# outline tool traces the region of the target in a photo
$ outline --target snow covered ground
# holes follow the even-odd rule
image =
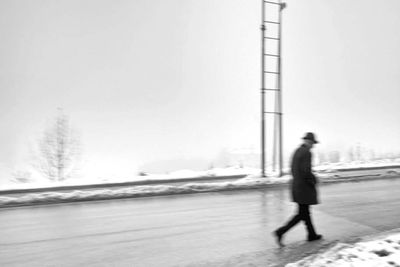
[[[400,168],[400,158],[398,159],[387,159],[383,160],[365,161],[342,162],[324,164],[317,166],[313,168],[315,171],[328,172],[332,171],[333,172],[339,169],[346,169],[365,168],[378,167],[395,166],[399,166]]]
[[[130,179],[123,177],[119,179],[114,178],[112,179],[100,179],[102,180],[86,178],[73,178],[62,181],[56,181],[52,182],[47,180],[37,180],[30,183],[21,183],[12,180],[7,183],[0,186],[0,190],[24,189],[37,188],[47,188],[65,186],[80,185],[101,184],[114,183],[135,182],[158,181],[163,182],[169,180],[186,179],[190,178],[211,177],[225,176],[242,175],[255,175],[260,173],[260,169],[241,167],[230,167],[226,168],[216,168],[205,171],[179,170],[165,174],[148,174],[141,176],[137,176]]]
[[[291,178],[290,174],[279,177],[271,174],[266,178],[257,175],[248,175],[247,177],[233,181],[221,182],[211,182],[207,183],[201,182],[190,182],[178,185],[168,185],[164,184],[156,185],[129,186],[121,188],[95,189],[75,190],[68,192],[51,192],[29,193],[19,196],[0,196],[0,207],[9,206],[14,206],[30,204],[51,203],[79,201],[98,200],[122,198],[140,197],[160,195],[183,194],[202,192],[209,192],[240,189],[252,189],[269,186],[274,186],[288,183]],[[318,175],[321,182],[330,182],[342,179],[328,173]]]
[[[234,167],[220,168],[215,168],[205,171],[179,170],[165,174],[149,174],[127,178],[127,177],[105,179],[85,178],[73,178],[58,182],[51,182],[44,179],[23,183],[13,180],[7,182],[0,185],[0,190],[24,189],[35,188],[46,188],[77,185],[103,184],[112,183],[157,181],[164,182],[162,181],[170,180],[206,177],[212,177],[238,175],[249,175],[256,176],[260,174],[260,169],[246,167],[232,166]],[[317,166],[313,168],[321,179],[332,177],[328,174],[335,174],[336,170],[341,169],[364,168],[374,167],[397,166],[400,168],[400,159],[393,160],[386,160],[343,163],[326,164]],[[270,173],[269,176],[275,176],[275,173]],[[285,169],[284,172],[289,173],[289,169]]]
[[[120,188],[85,190],[76,190],[69,192],[52,192],[30,193],[20,196],[0,196],[0,207],[3,206],[30,204],[61,202],[80,201],[95,200],[120,198],[137,197],[173,194],[179,194],[201,192],[208,192],[225,190],[257,188],[261,186],[272,185],[287,183],[291,177],[288,175],[283,177],[277,177],[261,178],[257,176],[251,176],[231,182],[197,183],[188,183],[181,185],[157,185],[135,186]]]
[[[379,239],[353,244],[346,244],[340,243],[323,253],[317,255],[313,255],[294,263],[287,264],[286,267],[373,267],[382,267],[386,266],[389,267],[400,266],[400,233],[396,233]]]
[[[68,192],[52,192],[30,193],[18,196],[0,196],[0,207],[50,203],[97,200],[148,196],[191,193],[202,192],[209,192],[226,190],[259,188],[265,186],[273,186],[288,183],[291,178],[290,174],[280,177],[270,173],[266,179],[259,176],[260,170],[256,169],[232,167],[233,168],[215,169],[203,172],[196,172],[188,170],[184,170],[162,175],[151,175],[136,177],[143,180],[165,180],[182,178],[212,176],[220,176],[244,174],[250,174],[246,177],[235,181],[224,182],[202,183],[189,182],[185,184],[177,185],[157,185],[133,186],[122,188],[117,188],[82,190],[76,190]],[[303,267],[307,266],[314,267],[374,266],[396,266],[400,267],[400,234],[395,234],[380,239],[352,244],[346,244],[340,243],[327,251],[317,255],[313,255],[297,262],[286,265],[286,267]],[[314,167],[321,182],[338,179],[335,169],[368,167],[389,166],[400,165],[400,163],[392,162],[376,162],[374,163],[363,163],[363,165],[351,164],[347,165],[341,164]],[[77,184],[76,181],[67,181],[62,183],[58,183],[57,186]],[[23,188],[30,188],[25,184],[19,184]],[[47,184],[41,185],[54,186],[55,184]]]
[[[221,176],[238,175],[248,175],[244,178],[233,181],[201,183],[197,182],[188,182],[185,184],[176,185],[156,184],[155,185],[129,186],[122,188],[93,189],[77,190],[66,192],[51,192],[29,193],[17,196],[0,196],[0,207],[30,204],[51,203],[108,199],[149,196],[176,194],[183,194],[201,192],[207,192],[240,189],[247,189],[278,185],[288,183],[292,176],[288,175],[280,177],[273,173],[269,173],[267,178],[259,177],[260,169],[232,167],[231,168],[215,169],[201,172],[197,172],[188,170],[183,170],[163,175],[149,175],[136,177],[135,181],[164,181],[173,179]],[[89,181],[91,180],[78,181],[74,179],[56,183],[14,184],[2,189],[23,189],[43,187],[47,187],[62,186],[92,184],[96,181]],[[316,168],[317,175],[321,182],[330,182],[344,179],[335,173],[333,166],[320,167]],[[392,162],[388,163],[376,162],[362,165],[366,167],[396,165]],[[348,165],[336,165],[338,169]],[[127,180],[122,180],[118,182],[127,182]],[[353,164],[352,167],[356,166],[360,166]],[[119,181],[112,180],[114,183]],[[110,181],[104,181],[105,184]]]

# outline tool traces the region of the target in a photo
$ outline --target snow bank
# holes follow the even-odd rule
[[[366,242],[360,242],[352,245],[340,243],[327,251],[321,254],[308,257],[295,263],[286,264],[286,267],[355,267],[367,267],[400,266],[400,234],[394,234],[384,238]]]
[[[65,192],[52,192],[28,193],[24,195],[16,196],[11,195],[7,196],[0,196],[0,207],[47,203],[69,202],[78,201],[99,200],[121,198],[127,198],[149,196],[179,194],[184,194],[200,192],[208,192],[229,190],[242,189],[250,189],[283,184],[287,184],[291,178],[290,174],[279,178],[276,173],[268,173],[267,178],[260,177],[258,169],[238,168],[229,168],[227,169],[214,169],[213,173],[207,172],[195,172],[187,170],[172,173],[165,177],[155,176],[144,176],[142,181],[160,181],[160,184],[166,179],[171,179],[190,178],[188,175],[192,177],[211,177],[215,174],[217,176],[222,176],[252,173],[244,178],[233,181],[221,182],[187,182],[181,185],[171,184],[172,185],[162,184],[128,186],[123,188],[91,189],[84,189]],[[317,176],[321,183],[343,181],[350,181],[349,177],[341,177],[333,173],[325,172],[317,172]],[[70,180],[56,185],[65,185],[72,184]],[[51,189],[48,184],[49,190]]]
[[[186,179],[191,178],[212,177],[227,176],[240,175],[259,174],[261,170],[253,168],[230,167],[226,168],[216,168],[205,171],[179,170],[165,174],[149,174],[141,176],[136,176],[130,179],[125,177],[108,179],[81,178],[73,178],[62,181],[55,181],[41,180],[33,181],[30,183],[18,183],[14,181],[9,181],[9,183],[0,185],[0,190],[24,189],[41,188],[46,188],[68,186],[73,186],[97,184],[119,183],[130,182],[149,182],[158,181],[162,182],[168,180]]]
[[[64,202],[79,201],[96,200],[122,198],[150,196],[158,195],[181,194],[200,192],[208,192],[238,189],[248,189],[257,188],[261,186],[281,184],[286,183],[290,180],[291,176],[262,178],[249,176],[248,177],[231,182],[209,183],[189,183],[182,185],[162,185],[136,186],[112,189],[82,190],[76,190],[69,192],[53,192],[31,193],[20,196],[4,196],[0,197],[0,206],[10,206],[32,204]]]
[[[284,184],[288,183],[291,178],[290,174],[279,178],[276,173],[268,173],[268,178],[263,178],[259,176],[260,169],[248,168],[231,167],[229,168],[217,168],[206,171],[199,172],[188,170],[183,170],[161,175],[150,175],[140,176],[133,180],[122,180],[118,182],[128,182],[136,181],[149,182],[158,182],[161,184],[128,186],[123,188],[91,189],[83,189],[66,192],[52,192],[30,193],[20,196],[0,196],[0,207],[18,205],[48,203],[79,201],[108,199],[162,195],[218,191],[240,189],[247,189]],[[78,181],[78,179],[73,179],[60,182],[33,184],[16,184],[3,189],[25,189],[42,187],[51,189],[51,187],[60,186],[93,184],[94,180],[88,180]],[[192,182],[185,180],[187,184],[175,185],[166,185],[165,180],[174,180],[207,177],[213,177],[230,176],[233,175],[247,175],[246,178],[228,182],[212,182],[208,183],[200,182]],[[342,177],[335,172],[325,171],[321,168],[316,172],[320,182],[352,181],[349,177]],[[367,166],[376,166],[382,163],[370,164]],[[105,185],[112,181],[102,181]],[[386,172],[381,176],[389,176]],[[343,165],[339,167],[343,168]]]
[[[400,159],[387,159],[389,160],[384,160],[364,161],[342,162],[319,165],[314,167],[314,171],[320,171],[324,172],[335,171],[339,169],[347,169],[351,170],[352,169],[367,168],[382,167],[395,166],[400,167]]]
[[[255,168],[242,167],[236,166],[224,168],[215,168],[204,171],[183,170],[179,170],[165,174],[145,174],[141,176],[127,177],[111,177],[107,178],[85,177],[77,177],[58,182],[52,182],[44,179],[32,181],[28,183],[19,183],[12,180],[0,185],[0,190],[26,189],[37,188],[46,188],[68,186],[73,186],[97,184],[119,183],[132,182],[144,182],[142,183],[158,181],[162,182],[169,180],[185,179],[207,177],[214,177],[238,175],[246,175],[259,176],[262,170]],[[313,168],[317,175],[321,180],[333,178],[340,178],[341,174],[336,171],[342,169],[353,169],[377,167],[398,166],[400,169],[400,159],[394,160],[384,160],[364,162],[360,162],[340,163],[320,165]],[[284,169],[284,173],[289,173],[290,169]],[[274,177],[276,174],[272,174]]]

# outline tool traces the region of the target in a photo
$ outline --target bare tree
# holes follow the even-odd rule
[[[35,165],[36,169],[44,175],[47,179],[54,181],[61,181],[69,178],[77,166],[80,156],[80,144],[76,135],[70,125],[68,117],[59,109],[58,114],[53,124],[47,129],[45,131],[38,143],[38,153],[37,162]]]

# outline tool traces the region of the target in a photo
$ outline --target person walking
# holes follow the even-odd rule
[[[302,220],[306,227],[308,235],[307,241],[321,240],[322,235],[316,233],[312,221],[310,213],[310,205],[315,205],[319,203],[316,187],[318,180],[312,172],[311,165],[312,158],[311,149],[318,142],[315,137],[314,133],[308,132],[303,138],[303,143],[295,152],[292,158],[291,166],[291,170],[293,178],[291,184],[292,201],[298,204],[298,212],[287,224],[277,229],[273,233],[280,247],[284,246],[282,242],[283,235]]]

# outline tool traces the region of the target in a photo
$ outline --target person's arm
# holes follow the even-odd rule
[[[305,178],[307,182],[313,185],[317,184],[316,183],[316,179],[313,173],[312,172],[311,164],[312,160],[312,156],[310,152],[306,152],[304,156],[303,167],[303,173]]]

